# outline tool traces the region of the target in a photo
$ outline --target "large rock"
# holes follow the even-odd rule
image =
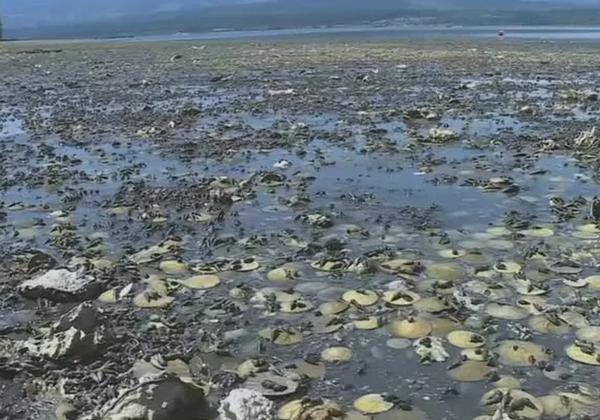
[[[45,336],[27,339],[17,344],[20,351],[26,351],[30,356],[58,360],[67,358],[72,359],[89,359],[94,355],[103,343],[104,337],[99,333],[85,334],[87,333],[72,327],[65,331],[54,333]]]
[[[183,420],[207,418],[213,418],[202,390],[190,383],[185,382],[177,378],[166,377],[153,379],[145,377],[140,384],[123,392],[114,400],[109,402],[101,409],[99,418],[103,420]]]
[[[38,299],[42,298],[60,302],[81,301],[94,299],[101,293],[101,288],[99,284],[93,276],[84,275],[82,271],[72,272],[65,269],[58,269],[49,271],[44,274],[24,282],[18,287],[18,291],[24,296],[31,299]]]
[[[99,321],[100,315],[99,310],[91,303],[87,302],[79,305],[62,316],[60,318],[57,322],[52,325],[52,331],[57,332],[63,332],[71,328],[77,329],[89,334],[94,332]]]
[[[104,327],[100,323],[100,312],[90,303],[83,303],[64,314],[61,318],[50,327],[40,329],[37,335],[23,340],[0,340],[0,357],[11,358],[25,354],[32,357],[48,359],[59,361],[67,359],[72,360],[88,361],[94,358],[107,343],[109,335]]]
[[[258,392],[246,389],[237,389],[232,391],[226,398],[221,401],[219,408],[219,420],[274,420],[274,407],[273,403]]]

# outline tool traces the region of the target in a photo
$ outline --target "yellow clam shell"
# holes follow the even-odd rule
[[[432,314],[443,312],[451,309],[452,307],[445,298],[438,296],[432,296],[428,297],[422,298],[413,304],[413,308],[420,312],[434,313]]]
[[[290,267],[286,267],[284,266],[271,270],[267,275],[268,280],[276,282],[288,281],[298,279],[300,276],[300,272],[294,268]]]
[[[147,290],[140,293],[133,298],[133,304],[139,308],[154,309],[167,308],[174,300],[174,298],[169,296],[163,295],[151,289],[147,289]]]
[[[421,299],[419,295],[413,292],[409,291],[395,291],[394,290],[385,292],[383,296],[383,300],[388,303],[395,306],[409,306],[413,304]]]
[[[391,273],[398,273],[411,274],[420,268],[420,262],[408,259],[394,259],[396,260],[387,261],[380,264],[380,268],[384,271]]]
[[[486,247],[497,250],[509,250],[515,247],[514,243],[508,240],[498,239],[492,239],[486,242]]]
[[[443,258],[451,259],[464,257],[466,255],[466,251],[465,250],[455,249],[443,249],[438,252],[438,256],[439,255]]]
[[[568,357],[580,363],[589,365],[600,366],[600,349],[594,343],[590,343],[576,342],[565,347],[565,350]]]
[[[600,234],[596,233],[581,231],[574,231],[573,233],[572,231],[572,236],[578,239],[585,240],[596,240],[600,238]]]
[[[393,403],[386,400],[382,395],[378,394],[369,394],[361,397],[356,400],[353,405],[355,409],[365,414],[376,414],[383,413],[390,410],[394,407]]]
[[[521,389],[521,380],[514,376],[510,375],[499,375],[498,379],[492,382],[493,386],[497,388],[517,389]]]
[[[498,354],[500,363],[509,366],[530,366],[540,362],[548,362],[551,357],[544,347],[534,343],[514,340],[507,340],[500,343],[494,350]]]
[[[600,326],[589,326],[578,329],[576,333],[577,339],[591,343],[600,343]]]
[[[356,329],[363,330],[372,330],[380,328],[382,325],[382,321],[380,317],[374,316],[364,318],[360,319],[353,320],[353,324]]]
[[[160,264],[160,268],[164,273],[169,274],[180,274],[186,271],[186,268],[184,263],[176,260],[168,260],[166,261],[162,261]]]
[[[597,234],[600,233],[600,225],[596,224],[584,224],[586,225],[582,225],[578,226],[578,230],[582,232],[591,233]]]
[[[463,269],[459,265],[450,263],[435,263],[427,265],[426,269],[427,275],[431,278],[435,279],[448,280],[458,280],[464,278],[465,274]]]
[[[417,339],[429,335],[433,329],[432,323],[422,318],[416,318],[412,317],[401,321],[399,320],[392,322],[391,329],[394,335],[402,338]]]
[[[289,402],[280,408],[277,412],[277,418],[280,420],[294,420],[299,419],[302,414],[304,406],[303,401],[300,399]]]
[[[341,301],[339,302],[326,302],[322,304],[318,307],[318,311],[322,314],[327,315],[336,315],[345,312],[351,306],[346,302]]]
[[[600,275],[594,275],[586,278],[584,280],[588,285],[590,289],[596,290],[600,290]]]
[[[106,303],[116,303],[117,301],[117,292],[115,288],[113,288],[104,292],[97,298],[99,302]]]
[[[466,348],[461,351],[461,356],[468,360],[483,362],[490,360],[494,354],[488,350],[480,348]]]
[[[313,309],[314,305],[310,302],[303,299],[298,299],[296,300],[283,302],[280,304],[280,308],[281,312],[288,313],[300,313],[307,312]]]
[[[530,228],[525,230],[520,230],[522,231],[518,232],[526,236],[538,238],[546,238],[550,237],[554,235],[554,230],[549,228],[538,226],[534,226]]]
[[[447,375],[453,380],[461,382],[476,382],[486,380],[496,369],[485,362],[481,362],[468,360],[458,365],[453,367],[447,371]]]
[[[509,261],[500,261],[502,262],[498,262],[493,266],[494,270],[500,273],[505,274],[513,274],[517,273],[522,270],[522,266],[518,263]]]
[[[352,359],[353,353],[351,349],[344,347],[331,347],[324,350],[321,354],[322,359],[328,362],[335,362],[337,363],[342,362],[346,362]]]
[[[219,278],[215,275],[200,275],[196,276],[193,276],[189,278],[182,281],[181,282],[182,285],[192,289],[209,289],[218,286],[221,282]]]
[[[484,337],[479,334],[468,331],[460,330],[456,330],[458,331],[453,331],[448,334],[447,338],[450,343],[456,347],[467,349],[477,348],[483,346],[486,341]]]
[[[491,235],[496,236],[507,236],[511,234],[511,231],[505,227],[492,227],[487,229],[486,228],[486,232]]]
[[[356,303],[361,306],[371,306],[377,303],[380,297],[375,292],[367,290],[351,290],[343,293],[342,299],[348,303]]]
[[[537,315],[529,319],[529,325],[534,331],[539,332],[545,334],[549,334],[560,335],[567,334],[571,329],[569,325],[558,317],[545,315]]]
[[[571,404],[569,399],[567,398],[556,395],[548,395],[537,398],[543,406],[544,417],[550,419],[559,419],[568,418],[571,412]]]
[[[528,317],[529,315],[528,311],[522,308],[516,306],[508,305],[504,305],[494,302],[492,302],[486,306],[486,313],[491,316],[496,318],[508,320],[518,320],[523,319]]]

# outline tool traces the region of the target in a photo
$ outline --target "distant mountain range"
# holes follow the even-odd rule
[[[600,24],[600,0],[111,0],[93,1],[71,0],[0,0],[0,16],[3,20],[7,37],[74,37],[87,36],[96,37],[205,31],[220,28],[248,29],[261,28],[281,28],[307,26],[326,26],[355,23],[363,23],[396,18],[427,19],[438,23],[461,24]],[[599,13],[591,13],[593,8]]]
[[[7,26],[16,27],[29,27],[41,24],[65,24],[87,21],[122,18],[165,12],[173,12],[223,6],[227,6],[269,1],[270,0],[86,0],[1,0],[0,5],[0,14],[4,19]]]

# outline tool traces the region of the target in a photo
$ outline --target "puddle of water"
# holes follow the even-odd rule
[[[512,84],[521,86],[528,85],[532,85],[545,87],[558,84],[562,84],[564,81],[556,80],[550,80],[538,78],[518,78],[506,77],[502,79],[502,83],[508,84]]]
[[[525,91],[509,91],[513,96],[515,101],[527,101],[547,99],[552,99],[554,96],[554,92],[547,88],[538,88]]]
[[[517,134],[525,130],[527,126],[524,122],[514,117],[506,116],[491,115],[485,118],[476,117],[472,118],[467,117],[461,118],[444,117],[438,124],[428,123],[428,127],[419,129],[419,134],[424,137],[429,136],[429,130],[434,127],[446,127],[460,134],[462,138],[466,139],[475,138],[484,138],[493,136],[503,131],[510,131]]]
[[[73,223],[77,225],[81,234],[91,235],[95,230],[91,220],[102,223],[108,221],[106,210],[98,207],[98,203],[109,202],[125,182],[147,181],[158,187],[172,187],[176,185],[179,177],[185,175],[186,180],[190,182],[209,175],[205,170],[205,163],[188,162],[184,163],[177,159],[172,159],[161,156],[159,151],[141,145],[137,146],[130,144],[119,147],[108,144],[81,147],[65,145],[53,140],[45,143],[54,147],[58,155],[68,157],[70,163],[66,165],[56,163],[73,174],[71,184],[76,190],[95,191],[93,195],[84,197],[70,217]],[[48,213],[38,210],[41,205],[49,205],[52,209],[63,208],[65,196],[71,193],[63,187],[46,187],[32,189],[15,187],[0,193],[0,200],[9,203],[20,202],[39,207],[28,210],[9,212],[7,222],[20,226],[42,218],[47,223],[46,227],[39,230],[40,246],[51,228],[57,222]],[[45,168],[47,164],[43,162],[29,166],[33,168]],[[113,178],[114,173],[121,174],[124,178]]]
[[[281,159],[291,161],[292,167],[284,173],[313,173],[317,167],[316,180],[310,184],[308,191],[313,201],[310,207],[325,209],[333,205],[345,214],[348,223],[364,223],[380,215],[394,219],[398,218],[398,209],[409,206],[426,208],[437,204],[441,206],[438,217],[447,228],[458,228],[467,223],[472,223],[474,217],[483,221],[492,216],[499,217],[505,209],[506,201],[504,196],[492,194],[483,194],[475,189],[451,185],[435,186],[430,182],[434,175],[428,174],[418,174],[418,168],[410,166],[401,168],[395,158],[379,154],[361,155],[352,150],[335,147],[320,141],[313,141],[307,148],[307,157],[303,160],[292,154],[277,151],[263,155],[239,169],[248,172],[273,170],[273,164]],[[241,212],[243,222],[252,225],[263,216],[263,208],[278,204],[272,196],[261,195],[256,206]],[[366,205],[372,212],[365,213],[365,204],[356,209],[339,198],[351,195],[357,197],[369,197]],[[289,218],[275,218],[267,223],[272,227],[284,229],[289,223]],[[235,174],[225,163],[212,168],[219,172]],[[326,162],[315,159],[315,150],[325,150]],[[464,151],[460,154],[461,147],[447,150],[454,150],[457,157],[467,155]],[[292,217],[295,213],[286,210],[283,214]],[[315,163],[307,164],[308,160]],[[326,191],[326,195],[319,194]]]
[[[0,134],[0,139],[5,138],[22,135],[25,133],[24,124],[23,120],[12,117],[3,122],[0,126],[1,127]]]
[[[589,111],[579,106],[572,106],[574,107],[566,106],[558,106],[554,108],[555,113],[550,113],[546,118],[552,121],[589,121],[594,120],[598,118],[598,111]]]

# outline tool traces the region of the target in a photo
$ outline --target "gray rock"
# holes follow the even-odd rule
[[[24,282],[18,287],[18,291],[24,296],[31,299],[37,299],[42,298],[60,302],[79,301],[95,299],[101,293],[101,287],[96,281],[94,277],[85,275],[80,271],[74,272],[64,269],[49,270],[44,274]]]
[[[234,343],[250,335],[249,331],[245,329],[237,329],[235,330],[227,331],[223,333],[223,341],[226,343]]]
[[[45,358],[56,360],[67,358],[74,358],[83,359],[91,357],[97,351],[105,338],[99,333],[87,334],[83,331],[72,327],[67,330],[62,332],[54,333],[40,337],[32,338],[17,343],[16,347],[34,357]]]
[[[109,402],[101,409],[99,418],[103,420],[186,420],[198,418],[212,418],[209,407],[202,390],[190,383],[186,383],[179,379],[166,377],[158,377],[154,379],[146,376],[140,384],[121,393],[119,397]]]
[[[79,305],[65,314],[52,326],[52,330],[56,332],[63,332],[73,328],[77,329],[89,334],[94,332],[100,315],[95,306],[91,303],[87,302]]]
[[[275,420],[273,403],[258,392],[246,389],[237,389],[232,391],[226,398],[221,401],[219,408],[219,420]]]
[[[76,307],[62,316],[51,328],[41,329],[39,335],[22,340],[14,340],[6,339],[0,341],[0,357],[13,358],[21,354],[26,354],[32,357],[60,360],[66,358],[84,360],[93,357],[106,343],[108,337],[105,333],[105,328],[98,326],[99,312],[91,303],[85,303]]]

